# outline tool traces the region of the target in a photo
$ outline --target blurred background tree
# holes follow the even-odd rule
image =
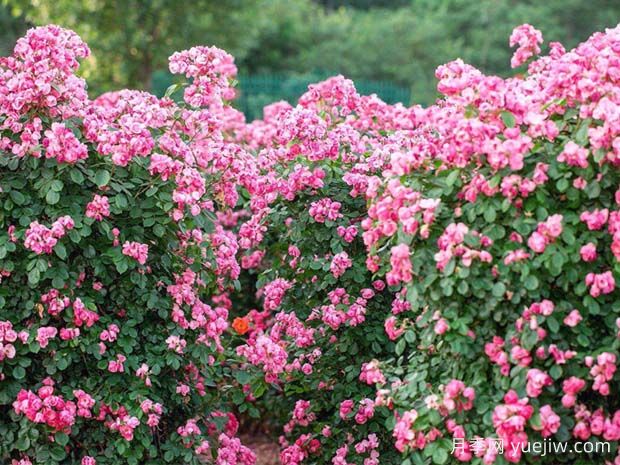
[[[239,67],[243,109],[252,117],[256,116],[256,106],[282,98],[293,100],[309,82],[337,72],[363,83],[365,92],[374,90],[385,99],[430,103],[436,98],[434,71],[438,65],[459,57],[488,73],[503,74],[508,72],[511,53],[507,40],[513,27],[526,21],[543,31],[546,41],[559,41],[571,48],[595,31],[614,26],[620,21],[620,1],[616,0],[395,0],[196,0],[189,2],[174,0],[0,0],[0,46],[4,54],[9,53],[13,43],[29,26],[52,23],[75,29],[87,42],[94,52],[81,71],[90,79],[92,95],[124,87],[139,88],[161,93],[172,80],[167,73],[167,58],[172,52],[198,44],[217,45],[233,54]]]

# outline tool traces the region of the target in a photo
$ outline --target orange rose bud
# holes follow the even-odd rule
[[[232,326],[233,328],[238,334],[243,335],[248,332],[249,328],[249,324],[246,318],[244,317],[238,317],[234,319]]]

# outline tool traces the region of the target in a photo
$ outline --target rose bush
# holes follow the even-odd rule
[[[235,74],[231,57],[216,49],[195,49],[171,57],[171,69],[191,75],[201,63],[200,76],[185,93],[191,103],[212,108],[204,110],[135,91],[124,91],[88,101],[84,81],[76,77],[77,60],[88,56],[88,48],[74,33],[52,26],[29,31],[16,45],[14,55],[1,61],[2,117],[0,169],[0,280],[0,462],[5,463],[149,463],[197,463],[197,452],[219,464],[254,463],[254,455],[236,439],[237,421],[227,407],[234,392],[231,368],[220,338],[228,326],[228,304],[224,295],[237,278],[236,239],[215,220],[216,204],[235,203],[232,169],[223,174],[221,167],[243,160],[223,139],[217,112],[225,112],[222,98],[229,97],[228,80]]]
[[[620,28],[596,34],[574,50],[567,52],[554,42],[549,55],[531,62],[526,76],[506,79],[485,75],[458,60],[437,69],[438,88],[446,97],[438,104],[425,110],[412,136],[411,151],[393,154],[380,188],[370,194],[372,204],[363,223],[365,244],[393,284],[404,289],[413,311],[397,316],[398,325],[407,329],[396,344],[396,370],[391,363],[383,364],[389,395],[395,404],[395,446],[408,456],[404,463],[448,462],[454,441],[464,443],[451,460],[476,463],[612,463],[620,434],[620,406],[618,402],[616,365],[618,356],[620,319],[615,287],[618,274],[618,206],[620,202],[618,167],[618,84]],[[588,456],[569,454],[541,457],[521,452],[527,441],[550,439],[557,441],[605,441],[611,443],[611,453]],[[541,33],[527,25],[516,28],[510,43],[519,45],[512,64],[517,66],[540,51]],[[492,445],[494,437],[503,441],[504,453],[500,456]]]
[[[263,269],[257,285],[264,299],[263,313],[251,312],[248,346],[270,344],[281,362],[272,374],[257,356],[248,359],[280,383],[291,414],[282,439],[282,463],[454,463],[588,463],[615,459],[620,430],[620,410],[613,394],[618,350],[618,310],[614,300],[617,247],[615,206],[619,204],[617,165],[617,73],[620,30],[609,30],[568,53],[558,44],[551,44],[551,54],[531,63],[526,77],[503,79],[487,76],[457,60],[438,69],[439,90],[446,96],[433,107],[402,109],[357,96],[350,83],[336,78],[311,88],[295,108],[279,105],[266,108],[265,120],[245,127],[241,138],[256,154],[266,174],[265,192],[249,194],[255,215],[238,229],[243,248],[257,247],[243,257],[248,267]],[[528,440],[607,441],[612,445],[608,453],[540,457],[522,451]],[[510,43],[518,46],[512,65],[518,66],[539,53],[543,35],[527,24],[515,30]],[[361,227],[368,254],[363,275],[355,248]],[[363,299],[362,311],[354,298],[361,289],[374,297]],[[363,359],[350,368],[342,352]],[[377,318],[384,321],[385,335],[379,336]],[[366,383],[377,386],[373,397],[364,388]],[[496,451],[496,440],[503,441],[504,453]],[[393,457],[393,446],[404,455],[401,459]],[[366,409],[365,400],[374,397],[374,404]],[[368,208],[356,202],[365,196]],[[303,194],[294,193],[302,181]],[[358,376],[361,386],[350,382]]]
[[[567,463],[615,463],[620,430],[616,367],[620,328],[615,297],[620,255],[619,132],[620,28],[597,34],[571,52],[552,42],[549,55],[531,61],[525,75],[506,79],[485,75],[458,60],[437,69],[441,99],[429,108],[387,105],[374,96],[359,96],[352,82],[339,76],[310,87],[295,107],[282,102],[265,107],[264,119],[248,123],[228,103],[236,70],[231,56],[216,48],[197,47],[172,55],[169,69],[190,79],[181,98],[173,87],[162,100],[143,92],[125,90],[89,100],[84,82],[73,73],[89,48],[72,32],[50,26],[31,30],[0,64],[0,206],[0,459],[14,463],[179,463],[254,464],[254,454],[237,439],[239,423],[260,422],[279,432],[282,464]],[[537,457],[520,449],[527,441],[606,441],[613,445],[610,454]],[[512,32],[513,66],[519,66],[541,53],[542,34],[525,24]],[[495,438],[504,441],[504,454],[493,449]]]
[[[255,309],[240,317],[246,342],[236,350],[252,365],[244,368],[253,376],[263,377],[284,400],[274,404],[273,398],[266,398],[270,408],[269,415],[284,419],[281,462],[287,464],[363,461],[367,464],[396,463],[400,460],[384,424],[392,415],[388,409],[376,409],[374,384],[381,375],[374,367],[377,359],[387,359],[395,349],[391,339],[400,331],[384,322],[390,308],[406,311],[406,303],[390,292],[382,279],[375,279],[366,265],[365,249],[361,237],[361,223],[366,214],[365,190],[370,177],[379,173],[384,165],[390,141],[383,128],[413,128],[411,111],[401,106],[391,107],[372,97],[360,97],[350,80],[336,77],[310,88],[295,109],[284,102],[265,108],[265,120],[255,122],[237,136],[255,152],[260,168],[260,189],[252,191],[246,208],[252,215],[238,228],[242,267],[256,274],[260,310]]]

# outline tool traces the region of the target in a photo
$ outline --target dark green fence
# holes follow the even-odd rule
[[[333,74],[321,73],[299,75],[275,74],[243,75],[238,76],[238,96],[233,105],[243,112],[248,120],[262,118],[262,108],[266,105],[281,100],[285,100],[292,104],[296,103],[298,98],[307,90],[308,85],[323,80]],[[406,106],[410,101],[410,93],[409,89],[397,86],[390,82],[362,80],[355,80],[355,84],[358,91],[361,95],[377,94],[380,98],[388,103],[403,102]],[[155,95],[162,96],[167,88],[173,83],[173,76],[166,72],[155,72],[152,79],[152,88]]]

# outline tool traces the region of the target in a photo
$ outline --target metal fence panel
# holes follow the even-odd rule
[[[294,105],[299,97],[307,90],[308,85],[323,80],[332,75],[325,73],[315,73],[302,75],[288,74],[271,74],[239,75],[238,95],[233,105],[244,113],[248,120],[262,118],[262,110],[264,106],[279,100],[285,100]],[[355,80],[355,85],[359,93],[363,95],[377,94],[383,100],[388,103],[394,103],[401,102],[407,106],[410,102],[410,90],[385,81]],[[152,78],[152,88],[155,95],[162,96],[167,88],[174,82],[173,75],[163,71],[157,71]]]

